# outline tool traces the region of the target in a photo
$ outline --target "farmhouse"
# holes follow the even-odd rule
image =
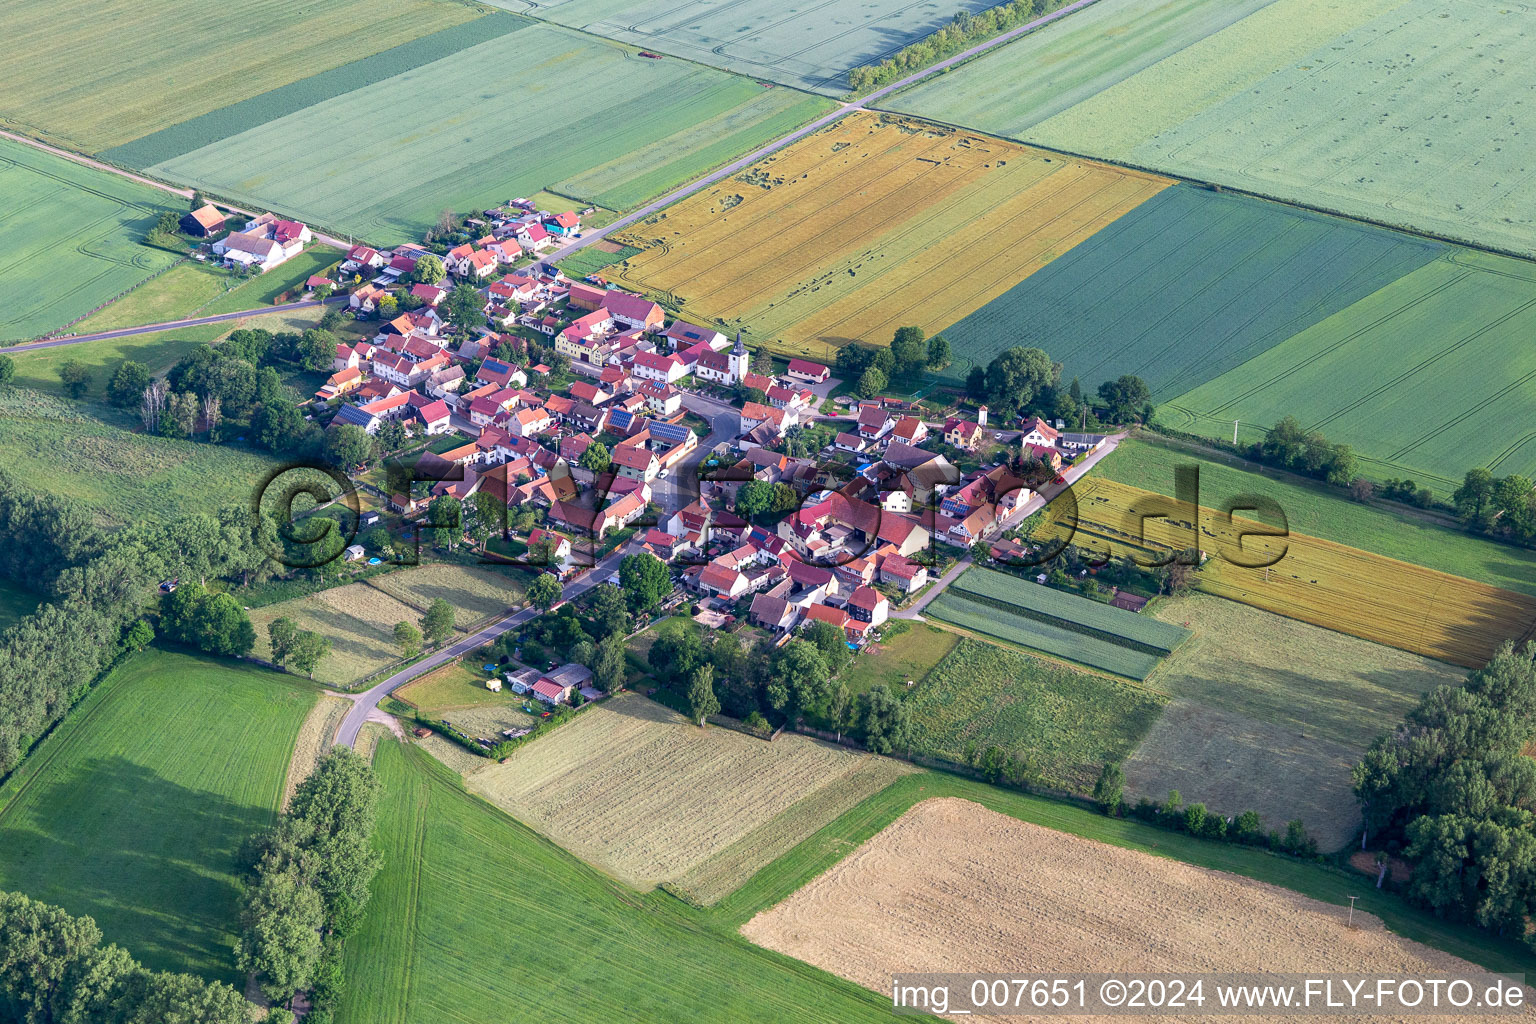
[[[206,204],[201,207],[183,216],[180,220],[180,227],[184,233],[194,237],[210,237],[222,231],[225,226],[225,217],[213,204]]]
[[[284,262],[290,255],[275,239],[236,231],[214,243],[213,248],[215,255],[221,256],[226,264],[232,266],[253,266],[264,272]]]

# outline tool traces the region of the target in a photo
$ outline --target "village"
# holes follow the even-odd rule
[[[468,505],[486,493],[532,528],[503,533],[523,562],[568,584],[617,582],[616,562],[624,553],[648,553],[667,565],[676,591],[667,608],[688,603],[696,621],[711,629],[748,623],[784,643],[810,623],[830,623],[859,651],[893,618],[912,618],[974,559],[1008,562],[1030,551],[1017,532],[1021,524],[1114,445],[1106,435],[1073,433],[1037,417],[991,424],[985,405],[937,417],[931,402],[848,395],[830,366],[803,359],[776,360],[715,328],[674,318],[648,298],[610,287],[598,273],[576,281],[540,257],[563,240],[581,236],[580,213],[546,213],[517,200],[465,223],[483,236],[435,254],[414,243],[387,252],[355,244],[330,277],[310,277],[305,290],[378,327],[367,340],[337,344],[331,375],[308,405],[315,421],[397,439],[394,448],[416,450],[409,481],[373,477],[384,511],[420,524],[434,499],[448,496]],[[307,227],[267,217],[220,241],[223,259],[239,264],[275,258],[309,238]],[[503,676],[513,691],[551,704],[600,697],[585,666],[568,664],[543,673],[524,667]],[[478,314],[467,331],[446,314],[449,298],[472,290]]]

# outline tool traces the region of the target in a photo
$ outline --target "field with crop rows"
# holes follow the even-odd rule
[[[1179,184],[1160,193],[944,332],[956,356],[947,374],[962,380],[971,365],[983,365],[1024,336],[1064,364],[1063,378],[1078,377],[1086,391],[1127,372],[1146,380],[1156,403],[1177,396],[1229,370],[1241,378],[1251,359],[1435,259],[1447,247],[1387,230],[1249,198]]]
[[[1141,0],[1099,0],[1090,7],[943,74],[932,77],[886,101],[894,110],[1022,139],[1029,128],[1267,6],[1275,0],[1169,0],[1151,5]]]
[[[947,590],[927,606],[925,613],[943,622],[1107,672],[1142,681],[1159,665],[1159,656],[1090,637],[1067,628],[1021,615],[1011,615],[995,607]]]
[[[215,5],[192,0],[159,0],[154,4],[107,10],[92,0],[14,0],[0,9],[0,35],[26,51],[28,60],[11,62],[0,75],[0,122],[90,152],[97,152],[327,69],[355,61],[405,41],[476,17],[472,6],[438,0],[320,0],[300,6],[281,0],[239,0]],[[59,73],[38,74],[40,68],[58,69]]]
[[[1149,685],[1174,698],[1125,766],[1131,796],[1163,801],[1172,789],[1227,816],[1257,810],[1267,829],[1282,829],[1291,819],[1300,819],[1325,850],[1336,849],[1356,834],[1360,810],[1352,791],[1351,768],[1375,737],[1394,728],[1422,694],[1437,685],[1459,683],[1465,672],[1448,665],[1206,594],[1162,601],[1154,611],[1159,619],[1189,627],[1195,634]]]
[[[1173,495],[1176,469],[1184,465],[1198,470],[1202,505],[1215,508],[1242,494],[1260,494],[1273,499],[1283,508],[1290,528],[1301,533],[1536,597],[1536,553],[1424,520],[1349,500],[1334,488],[1285,474],[1233,456],[1217,453],[1194,453],[1182,447],[1129,439],[1096,465],[1093,475],[1161,494]]]
[[[1119,762],[1132,751],[1158,719],[1166,697],[1094,674],[1084,673],[975,639],[964,639],[906,698],[912,721],[913,750],[965,764],[967,748],[980,752],[995,744],[1009,754],[1022,756],[1045,784],[1080,794],[1089,793],[1105,761]]]
[[[1244,422],[1243,440],[1255,440],[1280,417],[1293,414],[1306,428],[1352,446],[1372,478],[1409,475],[1446,496],[1469,469],[1483,465],[1499,475],[1536,475],[1536,345],[1536,266],[1523,261],[1458,248],[1347,307],[1287,341],[1162,406],[1157,419],[1183,431],[1230,438],[1233,419]]]
[[[173,200],[157,190],[6,140],[0,140],[0,343],[27,340],[59,328],[177,262],[174,254],[142,244],[142,239]]]
[[[499,36],[371,85],[329,98],[151,166],[158,175],[282,210],[383,243],[419,238],[444,209],[473,210],[550,188],[611,208],[650,197],[813,117],[827,107],[826,101],[785,90],[766,92],[749,80],[678,61],[648,61],[627,48],[549,25],[537,24]],[[529,110],[562,109],[563,116],[530,119]],[[579,79],[582,102],[570,107],[568,91]],[[401,167],[418,167],[422,173],[400,174]]]
[[[126,660],[0,788],[0,889],[17,891],[96,920],[106,937],[155,970],[184,971],[236,983],[232,951],[239,893],[235,868],[236,849],[250,834],[270,824],[279,802],[296,737],[317,696],[311,684],[254,667],[153,649]]]
[[[1045,146],[1220,184],[1366,219],[1529,255],[1536,252],[1536,216],[1527,200],[1534,170],[1528,158],[1536,114],[1525,100],[1523,69],[1536,60],[1536,41],[1523,8],[1492,0],[1277,0],[1266,5],[1210,4],[1248,15],[1223,28],[1216,14],[1194,19],[1186,46],[1171,52],[1160,35],[1143,31],[1156,21],[1146,4],[1124,3],[1098,11],[1101,39],[1084,41],[1077,15],[895,100],[897,107]],[[1046,76],[1069,88],[1076,103],[1060,111],[1036,81]],[[988,89],[1009,69],[1024,69],[1018,93]],[[1059,61],[1093,81],[1053,71]]]
[[[262,659],[271,656],[267,626],[278,617],[289,617],[300,629],[318,632],[332,639],[332,649],[315,672],[316,682],[344,685],[354,682],[399,659],[402,654],[393,637],[393,626],[400,621],[419,622],[421,613],[362,581],[251,610],[250,616],[258,635],[253,655]]]
[[[518,571],[434,563],[370,578],[369,585],[424,613],[434,600],[444,599],[454,606],[456,627],[464,629],[502,612],[523,599],[522,573]]]
[[[633,227],[614,239],[646,250],[611,269],[610,275],[641,291],[668,295],[693,320],[738,328],[781,353],[822,357],[851,340],[887,345],[896,328],[913,323],[935,333],[999,295],[1171,184],[1166,179],[1048,155],[996,139],[886,115],[863,112],[850,115],[728,179]]]
[[[928,35],[961,10],[976,12],[993,6],[996,0],[917,0],[839,0],[811,5],[724,5],[705,0],[688,0],[664,6],[643,0],[489,0],[495,5],[666,54],[782,84],[838,96],[849,91],[847,72],[854,67],[878,62],[908,43]]]
[[[809,967],[765,953],[668,895],[638,896],[462,789],[458,779],[419,750],[384,738],[377,748],[376,763],[383,786],[375,844],[384,859],[364,921],[346,942],[347,993],[336,1019],[341,1024],[407,1024],[411,1022],[522,1019],[581,1021],[662,1021],[697,1024],[758,1018],[793,1024],[841,1021],[873,1024],[891,1019],[888,1001]]]
[[[1014,609],[1030,617],[1075,629],[1087,635],[1121,645],[1148,649],[1149,653],[1171,653],[1189,636],[1187,630],[1129,611],[1043,586],[1011,574],[973,566],[954,581],[951,587],[998,607]]]
[[[1164,552],[1199,547],[1211,558],[1195,578],[1197,587],[1206,592],[1421,655],[1469,667],[1481,666],[1505,640],[1520,640],[1536,629],[1536,599],[1295,532],[1282,537],[1256,535],[1273,528],[1203,507],[1189,519],[1190,510],[1178,511],[1179,519],[1145,518],[1145,546]],[[1093,475],[1075,486],[1076,509],[1059,500],[1051,503],[1048,529],[1075,531],[1074,544],[1126,554],[1138,546],[1136,509],[1169,508],[1170,500]],[[1278,559],[1270,568],[1251,568],[1231,563],[1222,553],[1249,563]]]
[[[553,733],[519,749],[508,763],[489,766],[468,776],[467,787],[590,862],[631,885],[647,888],[679,877],[820,788],[837,785],[868,756],[799,736],[785,735],[770,744],[724,728],[699,729],[675,713],[641,696],[630,694],[609,698]]]

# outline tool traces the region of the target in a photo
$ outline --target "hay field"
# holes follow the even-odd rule
[[[298,735],[290,761],[283,791],[282,806],[285,810],[299,784],[303,782],[333,745],[338,728],[352,706],[352,702],[338,696],[322,695],[305,719]]]
[[[664,5],[642,0],[489,0],[493,5],[748,76],[836,96],[848,92],[847,72],[853,67],[874,63],[940,27],[961,9],[976,13],[994,5],[995,0],[837,0],[814,4],[723,4],[706,0],[690,0]]]
[[[1173,183],[1166,179],[1047,154],[971,133],[887,115],[856,112],[626,231],[614,240],[645,250],[610,269],[610,276],[639,291],[666,294],[694,321],[723,323],[784,354],[823,356],[850,340],[887,345],[896,328],[913,323],[936,333],[996,297]]]
[[[1063,379],[1079,378],[1086,391],[1127,372],[1144,378],[1159,404],[1230,370],[1240,379],[1248,373],[1247,362],[1436,259],[1447,247],[1377,227],[1184,184],[1162,192],[944,332],[956,355],[946,374],[961,381],[972,365],[983,365],[1024,336],[1064,364]]]
[[[1202,591],[1421,655],[1468,667],[1483,665],[1503,641],[1528,636],[1536,625],[1536,598],[1294,532],[1287,537],[1239,537],[1240,533],[1271,528],[1240,517],[1234,520],[1203,506],[1194,517],[1188,509],[1174,509],[1179,519],[1149,518],[1145,521],[1145,543],[1163,551],[1198,547],[1212,555],[1195,580]],[[1052,527],[1060,534],[1075,527],[1074,543],[1089,550],[1125,552],[1137,547],[1138,521],[1132,510],[1172,509],[1172,500],[1095,476],[1075,485],[1076,510],[1058,499],[1049,508]],[[1252,563],[1281,557],[1270,569],[1239,566],[1219,556],[1223,551]]]
[[[771,744],[725,728],[699,729],[675,713],[637,694],[623,694],[603,701],[553,733],[519,749],[506,764],[492,765],[467,776],[467,787],[543,833],[573,853],[637,888],[648,888],[678,878],[823,787],[836,786],[870,756],[787,733]]]
[[[392,598],[423,612],[437,599],[444,599],[454,606],[456,628],[465,629],[489,617],[503,612],[523,599],[522,574],[516,571],[434,563],[370,578],[368,584]]]
[[[59,328],[177,262],[174,254],[141,244],[162,210],[170,209],[172,198],[154,189],[6,140],[0,140],[0,343],[27,340]]]
[[[1350,444],[1373,478],[1407,475],[1445,495],[1458,486],[1466,470],[1483,465],[1499,475],[1536,475],[1536,346],[1536,267],[1524,261],[1458,248],[1347,307],[1287,341],[1160,407],[1159,420],[1183,431],[1230,438],[1233,418],[1250,425],[1243,438],[1252,441],[1282,416],[1291,415],[1333,440]]]
[[[1195,634],[1148,684],[1174,699],[1125,763],[1129,797],[1163,800],[1172,789],[1227,816],[1257,810],[1267,829],[1283,829],[1287,821],[1300,818],[1325,851],[1339,848],[1355,834],[1360,813],[1351,788],[1351,767],[1376,736],[1394,728],[1422,694],[1437,685],[1458,683],[1465,673],[1446,664],[1215,597],[1194,595],[1160,602],[1153,613],[1161,620],[1187,626]]]
[[[1043,972],[1339,972],[1418,977],[1479,973],[1471,963],[1387,932],[1378,918],[1357,910],[1354,931],[1345,926],[1346,909],[1256,881],[1042,828],[958,798],[923,800],[837,865],[770,910],[759,913],[740,929],[748,939],[888,995],[892,973],[973,971],[1036,976]],[[1275,1021],[1290,1017],[1255,1015],[1248,1020]],[[1018,1017],[975,1017],[1003,1023]]]
[[[250,617],[258,635],[253,655],[264,659],[270,657],[269,623],[280,617],[290,618],[300,629],[318,632],[332,639],[332,649],[316,670],[315,681],[327,684],[348,685],[399,659],[400,653],[392,634],[394,625],[401,621],[418,622],[421,613],[364,583],[359,582],[251,610]]]
[[[0,122],[93,153],[268,90],[367,56],[413,38],[476,17],[470,5],[430,0],[322,0],[297,6],[284,0],[241,0],[213,5],[197,0],[159,0],[152,4],[90,0],[13,0],[0,9],[0,34],[28,58],[10,62],[0,76]]]
[[[629,49],[551,25],[534,24],[273,119],[150,166],[159,176],[294,213],[313,222],[385,242],[417,240],[445,208],[469,211],[552,188],[611,209],[654,195],[816,116],[828,102],[782,89],[767,93],[749,80],[683,62],[645,60]],[[530,117],[530,110],[561,110],[560,116]],[[579,104],[570,90],[579,81]]]

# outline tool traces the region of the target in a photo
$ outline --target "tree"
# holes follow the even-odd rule
[[[145,619],[136,619],[125,629],[120,643],[123,650],[136,652],[145,649],[154,639],[154,629]]]
[[[738,514],[746,518],[752,518],[767,513],[772,504],[773,490],[772,485],[765,481],[753,479],[743,483],[736,494],[735,509]]]
[[[1299,465],[1303,454],[1306,434],[1298,421],[1293,416],[1286,416],[1276,423],[1260,444],[1260,453],[1265,459],[1273,464],[1286,468]]]
[[[877,367],[872,365],[862,372],[855,389],[856,393],[859,397],[868,399],[877,397],[888,384],[887,375]]]
[[[379,319],[387,321],[394,319],[399,312],[400,307],[399,300],[392,294],[387,293],[377,298],[376,309]]]
[[[620,588],[611,586],[600,586],[593,591],[589,612],[595,636],[601,641],[614,635],[627,633],[630,625],[630,616],[624,594]]]
[[[704,652],[698,635],[691,629],[682,628],[661,633],[652,645],[647,656],[648,665],[659,678],[687,679],[704,658]]]
[[[865,746],[872,752],[886,754],[908,745],[910,738],[910,713],[906,704],[884,684],[877,684],[859,696],[856,706],[855,718],[863,734]]]
[[[554,575],[546,573],[540,573],[529,586],[527,592],[528,599],[533,606],[542,610],[547,611],[560,600],[562,592],[561,585]]]
[[[1150,400],[1150,390],[1144,381],[1138,376],[1126,374],[1113,381],[1106,381],[1099,386],[1098,395],[1107,405],[1109,418],[1116,423],[1126,423],[1134,418],[1137,411]]]
[[[421,632],[426,642],[436,645],[447,639],[454,632],[454,607],[443,598],[436,598],[431,604],[421,619]]]
[[[447,494],[440,494],[432,499],[427,508],[427,514],[421,524],[431,528],[433,543],[452,552],[464,535],[463,506],[459,500]]]
[[[77,359],[69,359],[60,366],[57,372],[66,393],[73,399],[79,399],[84,395],[90,383],[90,373],[86,364]]]
[[[470,498],[470,508],[473,514],[471,527],[472,532],[483,553],[490,539],[502,535],[506,530],[507,507],[503,500],[491,491],[482,490],[477,492]]]
[[[337,338],[331,331],[316,327],[303,331],[295,352],[297,362],[306,370],[317,372],[331,367],[336,356]]]
[[[1352,499],[1362,503],[1369,503],[1374,494],[1374,486],[1370,481],[1362,477],[1356,477],[1349,483],[1349,492]]]
[[[1041,390],[1055,382],[1056,372],[1047,354],[1038,348],[1015,346],[998,355],[988,364],[983,377],[986,401],[991,411],[1002,420],[1011,419],[1021,411],[1031,405]]]
[[[907,376],[924,368],[928,361],[928,351],[924,331],[918,326],[904,326],[896,330],[890,350],[894,361],[895,374],[899,376]]]
[[[645,613],[656,607],[673,589],[673,582],[665,563],[649,553],[641,552],[626,556],[620,563],[620,585],[632,610],[638,613]]]
[[[1496,485],[1492,472],[1485,468],[1474,468],[1466,472],[1462,485],[1452,494],[1452,503],[1458,516],[1464,524],[1485,531],[1491,523],[1496,507],[1494,500]]]
[[[845,631],[839,627],[828,622],[816,620],[803,627],[801,631],[803,638],[815,645],[832,675],[837,675],[845,668],[851,659],[851,653],[847,645]]]
[[[797,637],[789,641],[773,656],[766,693],[771,707],[784,713],[793,724],[797,722],[831,696],[830,673],[824,660],[815,645]]]
[[[707,663],[696,666],[690,675],[687,697],[691,716],[701,728],[707,717],[720,711],[720,705],[713,688],[713,666]]]
[[[292,664],[296,669],[307,674],[308,678],[313,679],[315,670],[332,648],[332,639],[314,631],[300,631],[297,636],[291,655]]]
[[[14,378],[15,366],[13,358],[7,355],[0,354],[0,389],[3,389],[11,384]]]
[[[613,633],[597,645],[592,661],[593,682],[596,687],[606,693],[614,693],[624,685],[626,675],[625,652],[625,639],[622,633]]]
[[[441,260],[438,256],[429,253],[419,257],[410,276],[411,280],[416,283],[435,285],[443,281],[446,276],[446,270]]]
[[[951,347],[947,340],[941,335],[937,335],[928,340],[927,367],[932,370],[940,370],[949,366],[952,361]]]
[[[461,283],[452,288],[440,306],[446,321],[465,333],[484,325],[486,321],[484,309],[485,300],[473,286]]]
[[[320,930],[324,923],[321,899],[314,889],[299,882],[297,871],[264,875],[247,896],[241,916],[242,933],[236,945],[236,963],[240,970],[257,975],[263,995],[275,1002],[286,1002],[296,993],[308,987],[321,953]]]
[[[255,644],[255,630],[247,614],[238,602],[228,594],[210,594],[199,583],[185,583],[161,599],[161,627],[164,634],[172,640],[216,655],[237,656],[247,654]]]
[[[380,424],[374,436],[374,440],[377,450],[388,452],[393,452],[404,446],[409,438],[407,430],[403,422],[395,419],[386,420]]]
[[[374,457],[375,447],[373,438],[361,427],[355,424],[345,423],[331,425],[325,432],[323,451],[326,459],[345,470],[364,464]]]
[[[1125,780],[1123,770],[1118,762],[1106,762],[1094,787],[1092,796],[1095,802],[1099,804],[1104,813],[1112,815],[1117,813],[1122,802]]]
[[[298,638],[300,632],[293,620],[286,617],[279,617],[268,624],[268,630],[272,662],[280,667],[285,666],[290,656],[295,652]]]
[[[401,648],[402,656],[406,659],[414,658],[421,652],[422,636],[421,631],[413,624],[407,621],[400,621],[393,627],[393,634],[396,644]]]
[[[110,403],[120,408],[129,408],[139,403],[151,380],[151,375],[146,367],[134,360],[124,360],[108,380],[107,395]]]
[[[611,461],[611,456],[607,446],[600,442],[593,441],[581,454],[578,460],[579,466],[596,474],[601,474],[608,471]]]
[[[312,434],[312,424],[305,420],[302,412],[291,402],[281,401],[262,405],[253,415],[251,421],[251,435],[255,444],[269,451],[277,453],[292,453],[306,445]]]

